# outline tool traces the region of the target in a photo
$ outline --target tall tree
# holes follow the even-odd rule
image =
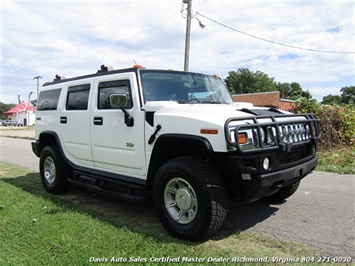
[[[248,69],[244,68],[239,68],[238,71],[233,71],[229,72],[229,76],[225,80],[225,82],[229,88],[232,93],[238,94],[242,94],[260,92],[276,91],[280,91],[281,98],[296,100],[303,97],[308,99],[312,98],[311,94],[307,91],[305,91],[301,88],[300,84],[296,82],[288,83],[283,83],[277,82],[266,74],[260,71],[253,72]]]
[[[349,104],[355,104],[355,86],[352,86],[348,87],[344,87],[339,91],[341,91],[342,103]]]
[[[307,91],[304,91],[300,85],[300,84],[296,82],[291,82],[293,83],[277,83],[277,90],[280,91],[281,97],[281,98],[293,100],[297,100],[303,97],[308,99],[312,98],[311,94]]]
[[[329,94],[329,95],[323,97],[322,105],[323,104],[340,104],[342,100],[342,97],[339,95],[333,95]]]
[[[340,89],[341,93],[341,95],[334,95],[330,94],[324,97],[322,103],[325,104],[333,104],[331,103],[338,104],[355,104],[355,86],[351,86],[349,87],[344,87]]]
[[[260,71],[253,72],[246,68],[240,68],[236,71],[230,71],[228,76],[225,80],[226,83],[231,92],[236,94],[251,93],[256,92],[271,91],[276,90],[276,86],[273,78],[268,77],[268,75]]]
[[[304,91],[300,85],[299,83],[293,82],[290,85],[291,89],[290,94],[290,98],[296,100],[300,98],[304,98],[308,99],[312,98],[311,94],[307,91]]]
[[[289,94],[291,90],[290,85],[289,83],[283,83],[277,82],[276,86],[278,91],[280,92],[280,97],[286,99],[290,99]]]
[[[4,112],[8,111],[9,110],[13,107],[17,105],[13,104],[7,104],[0,102],[0,119],[5,119]]]

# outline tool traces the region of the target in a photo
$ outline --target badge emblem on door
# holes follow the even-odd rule
[[[133,148],[134,146],[134,144],[132,143],[128,143],[127,141],[126,146],[128,148]]]

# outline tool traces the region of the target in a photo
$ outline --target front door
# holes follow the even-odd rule
[[[144,130],[144,113],[140,109],[137,90],[131,89],[137,86],[135,74],[131,73],[124,73],[111,77],[103,77],[95,82],[92,105],[91,126],[91,141],[93,158],[96,169],[107,171],[118,174],[132,176],[138,178],[143,178],[146,173]],[[127,105],[125,109],[134,120],[134,125],[130,126],[126,125],[124,112],[120,109],[112,109],[108,104],[108,97],[112,94],[122,94],[123,92],[127,97]]]

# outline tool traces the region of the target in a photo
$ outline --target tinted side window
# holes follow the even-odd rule
[[[84,85],[69,87],[68,92],[66,108],[68,110],[87,110],[88,105],[88,101],[90,89],[90,84],[86,84]]]
[[[109,95],[114,94],[126,94],[127,98],[127,105],[126,109],[131,109],[133,105],[132,100],[131,93],[130,84],[129,80],[119,80],[121,81],[116,81],[102,82],[99,84],[98,97],[98,109],[110,109],[107,103],[107,102]]]
[[[59,89],[56,89],[45,91],[40,92],[38,101],[37,110],[40,111],[57,110],[58,102],[61,91],[60,87]]]

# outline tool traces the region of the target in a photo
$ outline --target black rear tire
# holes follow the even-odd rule
[[[167,162],[160,168],[156,176],[154,186],[154,201],[157,214],[160,221],[169,233],[176,237],[186,240],[197,241],[217,231],[223,223],[227,215],[228,209],[228,199],[225,187],[217,172],[205,161],[201,159],[192,157],[180,157]]]
[[[71,167],[65,162],[60,153],[56,145],[52,145],[50,146],[46,146],[42,151],[40,157],[40,174],[42,183],[45,189],[49,192],[55,194],[62,194],[66,192],[70,189],[72,185],[68,182],[68,178],[73,177],[73,171]]]
[[[283,201],[287,198],[294,194],[297,190],[300,184],[300,181],[299,181],[280,189],[280,190],[273,194],[262,199],[263,200],[270,203],[279,203]]]

